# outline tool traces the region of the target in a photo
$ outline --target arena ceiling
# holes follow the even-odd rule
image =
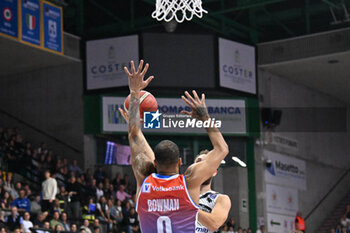
[[[221,36],[249,43],[254,43],[292,37],[350,26],[350,0],[234,0],[203,0],[203,7],[210,12],[201,19],[195,19],[191,22],[186,22],[177,26],[176,32],[214,32]],[[155,0],[50,0],[64,7],[64,25],[65,31],[90,39],[130,34],[145,31],[165,31],[163,23],[152,19],[151,14],[155,7]]]

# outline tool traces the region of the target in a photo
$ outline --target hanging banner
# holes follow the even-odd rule
[[[41,36],[40,13],[40,4],[39,0],[21,0],[21,35],[20,39],[21,41],[30,45],[39,46],[41,45],[40,34]]]
[[[297,189],[289,188],[284,187],[270,184],[266,184],[266,198],[267,212],[287,215],[294,216],[299,209],[298,202],[298,191]]]
[[[278,153],[265,150],[263,155],[272,162],[268,165],[266,165],[265,172],[265,181],[268,183],[294,188],[298,190],[306,190],[306,165],[305,161],[288,156]]]
[[[138,66],[139,56],[138,42],[139,43],[137,34],[131,36],[126,36],[122,37],[98,40],[90,41],[86,42],[86,52],[87,62],[86,66],[87,80],[87,89],[90,90],[104,88],[127,86],[128,82],[127,76],[123,68],[126,66],[130,69],[130,61],[133,60]]]
[[[55,52],[61,54],[63,54],[63,23],[62,8],[54,5],[48,2],[43,2],[42,5],[43,28],[43,48],[49,51]]]
[[[146,114],[146,118],[142,127],[144,132],[162,133],[166,132],[192,134],[206,134],[204,123],[202,125],[192,119],[189,116],[180,114],[181,110],[192,111],[183,100],[179,98],[157,98],[158,107],[159,113],[154,113]],[[245,100],[228,99],[206,99],[206,103],[210,117],[213,121],[208,122],[218,128],[224,134],[235,134],[246,135],[246,123]],[[124,97],[103,97],[102,102],[103,132],[127,132],[127,124],[118,111],[118,107],[124,108]],[[153,127],[148,127],[151,123]]]
[[[219,62],[220,86],[236,90],[253,94],[256,94],[256,72],[255,51],[254,47],[221,38],[220,37],[218,42],[219,46]]]
[[[18,0],[1,0],[0,3],[1,16],[0,19],[0,34],[7,36],[10,36],[15,38],[18,39]]]

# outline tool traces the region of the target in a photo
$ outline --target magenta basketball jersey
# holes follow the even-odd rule
[[[165,176],[153,173],[153,174],[147,177],[142,184],[136,205],[136,209],[139,215],[141,232],[144,233],[194,233],[195,229],[198,211],[198,207],[191,198],[187,189],[185,176],[181,175]]]

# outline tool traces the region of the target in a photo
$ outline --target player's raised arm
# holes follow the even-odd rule
[[[144,62],[141,60],[137,70],[135,70],[134,62],[131,60],[131,73],[125,66],[124,69],[129,79],[130,99],[128,115],[128,135],[131,152],[132,168],[137,181],[137,191],[139,190],[145,177],[151,174],[154,170],[154,154],[151,148],[147,142],[141,130],[140,125],[140,115],[139,111],[140,95],[141,90],[147,87],[147,86],[151,81],[154,77],[150,76],[147,80],[143,80],[150,64],[146,64],[144,68],[143,66]],[[124,117],[126,113],[120,109],[120,110]]]
[[[194,193],[193,198],[198,201],[199,195],[199,191],[198,187],[206,180],[212,176],[212,175],[220,165],[221,161],[225,158],[228,153],[228,147],[220,131],[214,126],[206,128],[208,135],[213,146],[213,149],[207,154],[208,158],[205,160],[198,163],[193,164],[186,170],[185,174],[188,181],[189,191]],[[202,121],[205,121],[210,119],[206,106],[205,101],[205,96],[203,93],[200,100],[196,92],[197,91],[192,91],[193,97],[187,92],[185,92],[185,96],[182,96],[182,98],[191,108],[193,112],[182,111],[182,113],[193,116],[192,117]]]
[[[230,198],[226,195],[220,195],[218,198],[214,207],[210,213],[204,211],[200,211],[198,215],[198,221],[204,225],[210,230],[214,232],[220,227],[224,224],[227,219],[231,207],[231,203]]]

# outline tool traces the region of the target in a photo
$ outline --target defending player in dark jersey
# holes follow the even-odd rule
[[[179,168],[181,164],[181,158],[179,158],[179,149],[176,144],[168,140],[161,141],[155,148],[154,153],[146,140],[140,128],[139,99],[140,91],[146,88],[153,78],[152,76],[144,81],[144,76],[149,66],[147,63],[144,69],[142,59],[136,72],[133,61],[131,64],[132,73],[125,68],[129,81],[130,96],[131,94],[128,116],[128,132],[129,142],[131,149],[132,168],[137,181],[138,209],[140,220],[141,229],[143,233],[153,232],[180,233],[195,232],[195,224],[198,211],[196,208],[199,201],[200,189],[201,184],[211,177],[227,154],[228,154],[228,147],[222,135],[218,129],[214,127],[205,128],[214,148],[207,155],[207,159],[191,165],[186,171],[184,175],[179,175]],[[187,114],[200,121],[205,121],[210,118],[205,103],[205,97],[203,93],[200,99],[194,90],[191,96],[187,91],[182,98],[191,108],[192,112],[183,111],[182,114]],[[156,168],[157,173],[151,174],[154,168]],[[122,114],[126,113],[121,110]]]

